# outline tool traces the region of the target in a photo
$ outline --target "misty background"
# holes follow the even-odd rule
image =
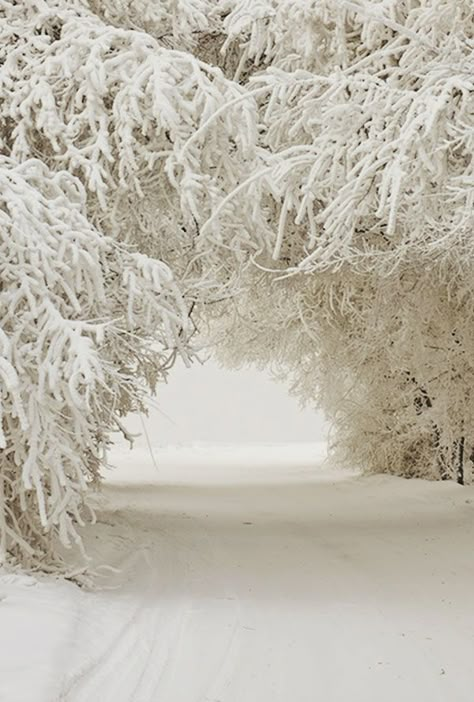
[[[274,381],[267,372],[251,369],[229,371],[210,360],[203,365],[194,364],[188,369],[180,362],[171,370],[167,384],[159,384],[156,396],[151,401],[148,417],[132,416],[127,418],[126,425],[131,432],[142,434],[134,442],[138,448],[146,445],[145,429],[151,445],[187,444],[192,443],[221,443],[230,444],[312,442],[326,441],[328,428],[321,412],[308,408],[301,409],[296,398],[290,396],[284,383]]]

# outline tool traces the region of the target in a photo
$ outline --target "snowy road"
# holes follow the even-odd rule
[[[203,454],[201,466],[169,465],[156,472],[143,456],[132,483],[122,467],[105,488],[100,523],[87,531],[87,541],[97,563],[107,560],[121,567],[123,573],[109,577],[116,590],[76,594],[74,627],[70,641],[61,629],[64,669],[56,696],[44,697],[44,702],[255,702],[399,702],[400,698],[415,702],[465,701],[472,700],[474,635],[473,585],[474,491],[453,485],[409,482],[387,477],[362,478],[340,475],[311,465],[314,454],[308,448],[291,463],[284,452],[265,463],[259,458],[245,467],[238,464],[242,457],[223,456],[220,463]],[[30,702],[43,702],[37,695]]]

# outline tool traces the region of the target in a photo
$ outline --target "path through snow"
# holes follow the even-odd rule
[[[29,695],[11,696],[16,684],[11,665],[0,691],[1,702],[265,702],[400,702],[465,702],[472,700],[474,627],[473,590],[474,489],[385,477],[360,478],[313,466],[317,448],[310,446],[260,450],[251,454],[226,450],[218,456],[205,448],[161,453],[157,472],[146,454],[117,455],[118,468],[105,487],[98,525],[86,530],[85,537],[96,564],[110,561],[123,570],[107,580],[115,589],[89,593],[64,585],[41,582],[28,589],[29,602],[50,602],[50,634],[44,635],[46,621],[39,619],[47,645],[34,671],[38,685]],[[5,617],[29,608],[0,581],[0,631]]]

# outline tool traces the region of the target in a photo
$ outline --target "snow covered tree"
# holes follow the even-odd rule
[[[99,479],[109,433],[122,427],[121,417],[131,410],[141,409],[145,386],[153,387],[171,349],[180,344],[187,321],[186,308],[167,265],[130,250],[99,232],[84,215],[86,196],[78,180],[65,171],[51,172],[40,160],[28,160],[21,164],[3,156],[0,161],[0,242],[2,273],[0,293],[1,327],[0,337],[1,419],[0,446],[0,547],[3,560],[10,554],[31,566],[54,566],[59,540],[66,546],[78,539],[76,525],[83,523],[81,514],[87,485]]]
[[[294,392],[312,402],[319,400],[334,422],[334,440],[348,460],[370,470],[434,478],[470,478],[474,443],[474,337],[473,300],[474,104],[473,77],[474,19],[472,3],[467,0],[309,0],[227,1],[223,28],[227,36],[224,47],[241,53],[236,76],[259,103],[258,163],[234,189],[227,192],[201,229],[202,239],[216,242],[215,256],[228,260],[228,248],[252,261],[241,281],[243,294],[215,310],[214,334],[224,359],[236,365],[245,361],[272,365],[281,376],[291,376]]]
[[[24,2],[0,2],[0,200],[2,267],[0,277],[1,316],[0,335],[0,560],[12,559],[32,567],[57,568],[63,547],[80,540],[77,530],[88,510],[84,502],[89,484],[98,480],[111,430],[126,430],[121,419],[128,412],[144,408],[143,395],[163,377],[178,354],[189,357],[189,341],[195,330],[190,315],[198,299],[213,301],[220,285],[207,277],[195,245],[199,199],[212,197],[211,172],[220,167],[220,154],[228,153],[237,113],[249,123],[255,113],[241,99],[242,89],[224,78],[222,72],[185,53],[163,46],[151,35],[158,24],[176,40],[188,45],[195,25],[202,31],[208,26],[197,2],[189,4],[189,24],[175,1],[144,14],[138,4],[122,14],[122,5],[60,1],[28,0]],[[237,98],[235,109],[224,110],[212,137],[196,135],[200,127],[226,103]],[[245,134],[232,141],[232,148],[249,148]],[[151,33],[147,34],[134,24],[135,11]]]

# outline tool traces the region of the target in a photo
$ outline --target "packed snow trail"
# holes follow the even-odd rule
[[[96,564],[111,562],[122,571],[107,578],[110,589],[97,592],[76,591],[74,620],[69,639],[62,628],[61,692],[42,697],[33,695],[30,702],[232,702],[395,702],[471,702],[473,685],[474,609],[471,602],[474,582],[474,490],[450,484],[340,474],[314,464],[315,451],[307,446],[305,451],[266,449],[252,455],[184,450],[159,456],[157,472],[145,454],[117,456],[118,469],[105,486],[98,525],[86,530],[85,537]]]

